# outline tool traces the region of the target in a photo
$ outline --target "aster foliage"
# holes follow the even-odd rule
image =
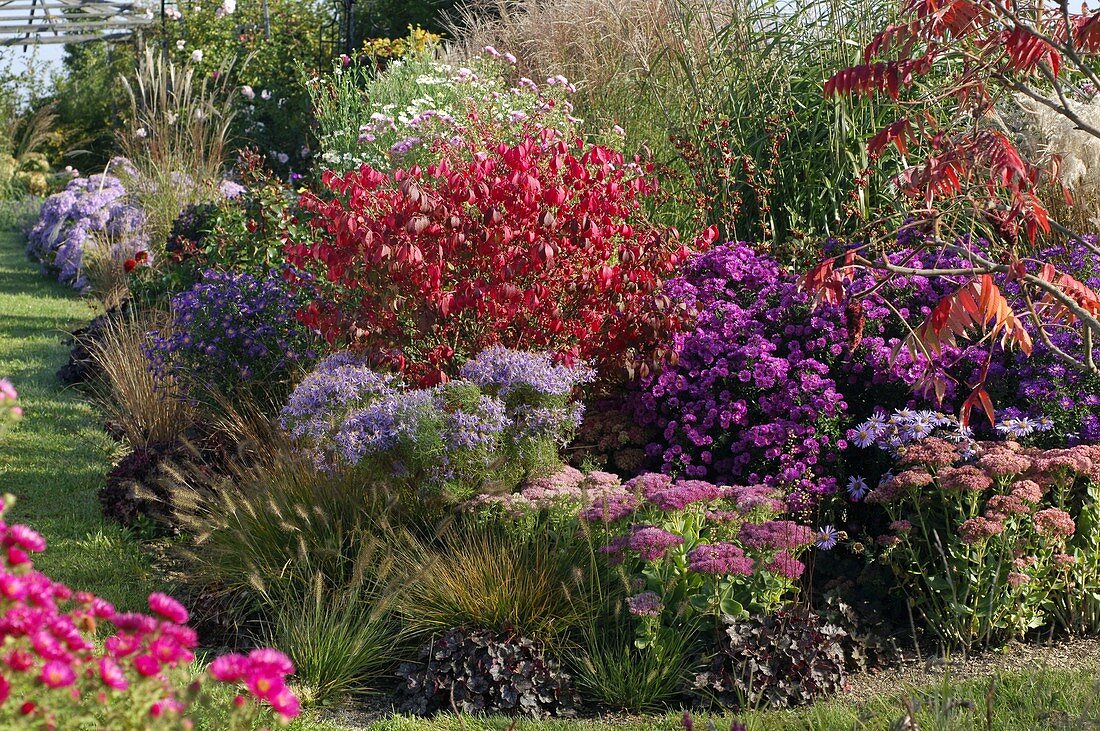
[[[646,379],[637,417],[660,430],[661,438],[647,447],[648,453],[660,459],[665,472],[703,479],[740,480],[783,488],[793,492],[799,505],[836,488],[835,469],[847,405],[833,378],[834,369],[847,351],[848,339],[843,312],[836,308],[811,312],[809,296],[799,291],[797,277],[783,272],[777,263],[743,243],[728,243],[697,257],[684,266],[682,276],[667,283],[664,292],[673,302],[698,315],[694,328],[674,336],[675,364]]]
[[[152,369],[159,374],[174,374],[193,386],[213,388],[224,394],[253,390],[279,391],[300,368],[307,367],[316,356],[313,339],[294,317],[299,304],[289,285],[273,270],[262,276],[207,270],[196,284],[172,297],[173,324],[166,332],[152,332],[146,353]]]
[[[44,268],[57,276],[60,281],[81,290],[88,284],[84,273],[85,257],[89,247],[99,245],[108,247],[108,257],[119,262],[132,259],[140,252],[145,252],[144,260],[148,262],[149,244],[144,235],[145,213],[128,201],[127,192],[118,178],[104,173],[71,180],[64,190],[50,197],[43,205],[37,221],[28,233],[27,253],[31,258],[41,262]]]

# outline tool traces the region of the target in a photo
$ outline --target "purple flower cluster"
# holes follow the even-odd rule
[[[669,549],[684,543],[684,539],[680,536],[657,526],[649,525],[637,525],[632,527],[626,541],[626,548],[638,554],[643,560],[652,561],[662,558]]]
[[[682,276],[669,282],[664,291],[673,301],[698,315],[694,330],[675,336],[676,364],[645,380],[637,416],[661,430],[662,441],[648,445],[649,454],[660,458],[665,472],[715,480],[737,478],[795,490],[802,496],[832,492],[837,484],[831,469],[843,444],[840,427],[847,406],[832,377],[833,366],[845,355],[848,338],[843,312],[832,306],[812,311],[807,295],[799,290],[797,278],[745,243],[732,243],[714,248],[687,264]]]
[[[591,381],[595,371],[585,366],[571,367],[554,363],[549,354],[511,350],[498,345],[484,350],[460,369],[460,377],[474,383],[488,392],[494,393],[508,404],[518,397],[530,402],[533,395],[568,399],[576,388]]]
[[[362,358],[350,352],[341,352],[323,359],[310,374],[297,385],[281,413],[281,427],[294,438],[313,444],[318,444],[331,437],[347,415],[356,405],[394,394],[402,385],[394,376],[380,374],[370,369]]]
[[[1100,377],[1066,367],[1025,318],[1034,344],[1031,356],[993,344],[992,356],[987,342],[946,345],[931,359],[899,347],[907,332],[894,314],[894,310],[913,325],[924,321],[938,302],[964,283],[961,277],[898,276],[862,301],[861,318],[863,329],[859,358],[854,358],[841,385],[850,402],[864,396],[876,405],[891,406],[905,400],[911,408],[930,406],[955,412],[969,392],[966,384],[976,383],[988,357],[987,383],[1002,422],[998,433],[1014,438],[1028,436],[1047,446],[1063,443],[1066,437],[1090,441],[1100,440],[1100,418],[1095,407],[1100,406]],[[1039,252],[1036,258],[1050,262],[1093,288],[1100,287],[1100,259],[1080,241],[1068,241]],[[901,236],[898,251],[890,256],[891,262],[919,269],[935,267],[968,268],[968,262],[960,255],[929,251],[914,253],[912,235]],[[1059,328],[1049,334],[1054,347],[1066,352],[1081,353],[1082,337],[1078,328]],[[1017,285],[998,275],[995,280],[1016,312],[1027,310]],[[934,393],[925,387],[937,378],[946,388],[942,403],[935,403]],[[857,280],[851,288],[857,292],[868,288],[870,282]],[[899,392],[892,383],[917,388],[915,393]],[[1034,273],[1038,265],[1032,262],[1027,265]],[[975,247],[982,250],[984,243],[977,240]],[[1092,244],[1096,238],[1085,237]]]
[[[282,426],[319,467],[328,470],[384,462],[399,476],[418,479],[433,486],[454,487],[459,497],[504,474],[517,481],[544,463],[534,463],[562,443],[570,430],[569,423],[545,415],[553,409],[568,415],[579,413],[571,400],[573,384],[586,377],[583,371],[553,365],[547,357],[496,349],[464,371],[478,380],[454,380],[426,389],[408,389],[396,378],[374,372],[358,357],[344,352],[327,358],[295,388],[282,412]],[[514,496],[517,504],[504,506],[514,512],[540,501],[533,495],[539,488],[531,485],[532,496]],[[594,474],[565,485],[579,497],[590,488],[581,489],[580,482],[592,483]],[[607,489],[623,490],[617,478],[608,474]],[[516,364],[525,362],[529,369],[521,375]]]
[[[752,558],[745,555],[743,549],[733,543],[720,543],[716,544],[702,544],[697,546],[688,553],[688,570],[698,573],[725,575],[752,575],[755,569],[755,564]]]
[[[169,332],[153,332],[146,354],[155,373],[176,372],[229,393],[246,384],[273,387],[285,382],[292,366],[307,364],[316,357],[311,336],[296,320],[297,302],[289,286],[275,270],[263,277],[207,270],[196,284],[172,298],[173,323]]]
[[[94,175],[87,178],[72,179],[63,191],[49,197],[43,205],[37,221],[28,233],[27,253],[31,258],[41,262],[46,269],[56,274],[61,281],[81,290],[87,285],[83,270],[85,249],[94,243],[107,246],[111,249],[105,254],[118,263],[133,258],[141,250],[150,255],[148,242],[144,233],[145,214],[141,209],[127,202],[125,189],[119,179],[109,175]]]

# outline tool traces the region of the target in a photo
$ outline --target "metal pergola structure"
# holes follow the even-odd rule
[[[59,44],[121,40],[127,38],[136,30],[150,26],[157,20],[150,5],[138,0],[0,0],[0,46]]]

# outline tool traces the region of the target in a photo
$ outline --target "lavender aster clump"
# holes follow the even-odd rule
[[[127,202],[127,192],[118,178],[108,175],[94,175],[87,178],[76,178],[69,183],[64,190],[48,198],[41,209],[39,218],[28,233],[27,255],[40,262],[46,270],[56,275],[60,281],[82,290],[87,283],[83,272],[85,249],[94,242],[105,240],[112,250],[108,253],[114,261],[122,261],[132,258],[140,251],[149,252],[149,244],[144,233],[145,216],[141,209]]]
[[[207,269],[200,281],[172,298],[173,326],[169,334],[152,333],[147,355],[154,372],[182,374],[193,382],[231,395],[240,390],[258,388],[270,391],[283,387],[297,368],[307,365],[316,357],[313,338],[295,318],[298,304],[288,285],[275,270],[262,277],[239,273],[224,273]]]
[[[550,472],[550,466],[559,465],[558,450],[564,443],[577,408],[571,401],[573,386],[585,378],[584,371],[553,365],[546,357],[499,349],[466,371],[472,378],[454,380],[426,389],[408,389],[394,377],[378,374],[353,354],[340,354],[327,358],[295,388],[282,412],[282,426],[320,468],[328,470],[349,468],[387,471],[400,480],[446,493],[450,499],[465,499],[489,487],[511,489],[526,479]],[[494,378],[507,370],[482,367],[494,363],[525,363],[530,367],[521,378]],[[521,494],[504,507],[519,509],[528,498]],[[608,488],[622,489],[615,477]]]
[[[497,397],[505,404],[510,426],[505,435],[508,446],[527,474],[545,472],[558,462],[558,451],[570,441],[583,418],[583,404],[572,401],[576,390],[593,379],[594,371],[585,365],[571,366],[554,363],[549,354],[511,350],[497,345],[482,351],[460,369],[460,377],[477,385],[484,393]]]
[[[356,405],[393,394],[402,386],[395,376],[380,374],[369,368],[363,359],[349,352],[342,352],[327,357],[295,388],[282,411],[280,424],[293,438],[320,451],[327,440],[331,439],[342,422]],[[318,452],[314,458],[319,462],[324,461]]]

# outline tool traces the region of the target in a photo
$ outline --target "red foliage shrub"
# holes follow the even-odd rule
[[[684,316],[659,295],[662,279],[697,248],[706,248],[717,233],[709,229],[690,246],[680,241],[677,230],[659,228],[647,220],[643,203],[657,190],[651,167],[606,148],[581,141],[563,142],[545,134],[514,145],[486,145],[483,140],[470,140],[449,150],[438,165],[384,173],[365,166],[341,176],[326,172],[323,180],[332,197],[306,193],[299,202],[311,218],[312,242],[287,242],[288,261],[319,291],[319,298],[302,314],[307,324],[320,330],[330,341],[346,339],[424,384],[444,379],[463,362],[489,345],[557,352],[564,360],[591,359],[604,373],[657,355],[663,335]]]

